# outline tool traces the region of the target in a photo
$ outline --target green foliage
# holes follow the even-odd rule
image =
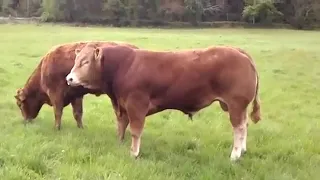
[[[14,5],[12,1],[13,0],[2,0],[2,12],[5,14],[16,15],[16,11],[15,13],[13,6],[14,8]]]
[[[201,0],[184,0],[186,12],[187,15],[189,15],[189,19],[191,22],[192,23],[196,25],[200,20],[201,22],[201,17],[204,11],[203,5],[203,1]]]
[[[59,9],[58,6],[58,1],[47,0],[43,0],[42,4],[43,10],[45,12],[43,12],[41,17],[43,21],[56,20],[58,20],[58,18],[57,18],[59,15],[60,14],[58,10]]]
[[[292,19],[292,23],[296,28],[301,29],[305,28],[309,28],[314,24],[320,24],[320,2],[317,0],[292,0],[293,5],[294,9],[295,9],[293,18]]]
[[[40,16],[43,21],[81,22],[88,23],[112,24],[118,26],[132,25],[133,26],[145,24],[168,24],[171,22],[189,23],[194,26],[201,24],[202,22],[227,21],[244,21],[262,24],[270,24],[276,22],[289,22],[298,28],[312,25],[320,22],[320,9],[318,0],[291,0],[289,4],[283,4],[287,1],[277,1],[277,3],[273,0],[235,0],[231,1],[193,0],[94,0],[22,0],[0,0],[0,15],[8,16],[9,15],[16,17],[18,16],[23,17]],[[282,5],[282,9],[278,8]]]
[[[255,18],[259,15],[259,11],[257,10],[257,6],[255,5],[249,5],[245,7],[243,13],[243,18],[247,20],[254,21]]]
[[[264,1],[260,2],[256,3],[258,4],[249,5],[244,8],[243,15],[242,17],[246,20],[247,20],[264,23],[271,23],[276,20],[281,18],[283,15],[282,13],[275,8],[274,4],[270,1]]]

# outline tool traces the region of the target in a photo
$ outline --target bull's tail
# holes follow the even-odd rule
[[[253,102],[252,101],[253,105],[253,108],[251,113],[250,116],[253,122],[256,123],[261,120],[260,104],[260,100],[258,95],[259,89],[259,77],[257,73],[257,77],[256,90]]]
[[[242,53],[246,55],[250,60],[252,67],[256,72],[257,83],[256,84],[256,90],[253,102],[253,108],[251,113],[250,116],[253,122],[256,123],[261,120],[260,104],[259,95],[258,97],[259,87],[259,76],[257,71],[256,70],[255,65],[253,61],[253,59],[247,52],[240,48],[235,48],[238,50]]]

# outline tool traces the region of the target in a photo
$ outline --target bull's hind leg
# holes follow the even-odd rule
[[[233,127],[233,138],[234,136],[233,148],[230,157],[231,161],[233,161],[237,160],[241,157],[242,151],[246,151],[246,146],[247,126],[247,115],[245,106],[232,106],[229,110],[231,123]]]
[[[244,134],[244,138],[242,142],[242,149],[241,147],[242,153],[241,151],[242,154],[246,153],[247,149],[247,137],[248,123],[248,119],[246,114],[245,123]]]
[[[71,104],[73,109],[73,116],[77,123],[77,127],[79,128],[83,128],[82,118],[83,114],[83,97],[79,97],[81,98],[77,98],[72,101],[71,100]]]

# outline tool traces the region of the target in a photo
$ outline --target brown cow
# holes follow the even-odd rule
[[[75,42],[59,45],[52,48],[42,59],[27,81],[23,88],[18,89],[15,96],[17,104],[25,120],[31,121],[32,119],[36,118],[42,106],[46,104],[53,106],[55,118],[55,126],[59,131],[61,127],[61,119],[63,111],[63,108],[71,103],[73,110],[73,115],[79,128],[83,128],[82,122],[83,102],[83,96],[88,93],[95,94],[97,97],[105,92],[98,90],[92,90],[81,87],[71,87],[67,85],[65,78],[70,71],[74,64],[75,56],[75,50],[83,48],[88,42],[96,46],[94,47],[103,46],[112,46],[120,44],[134,48],[138,48],[136,46],[120,42],[96,41],[85,41],[83,42]],[[116,100],[111,99],[113,106],[115,101]]]
[[[181,111],[186,114],[193,114],[210,105],[215,101],[219,101],[222,109],[229,112],[229,117],[233,127],[234,137],[233,149],[230,156],[231,160],[237,160],[246,149],[247,125],[247,109],[249,104],[253,101],[253,110],[251,114],[252,119],[256,124],[260,119],[260,106],[258,94],[259,78],[255,65],[250,56],[241,49],[222,46],[210,47],[202,49],[175,51],[154,51],[137,49],[121,46],[98,48],[93,47],[89,44],[80,51],[76,57],[75,64],[67,78],[68,84],[72,86],[82,85],[90,89],[102,87],[109,89],[109,96],[116,97],[118,106],[121,114],[124,114],[128,118],[132,137],[131,154],[135,157],[139,156],[140,146],[140,141],[146,117],[161,111],[168,109],[173,109]],[[127,127],[123,126],[123,131]]]

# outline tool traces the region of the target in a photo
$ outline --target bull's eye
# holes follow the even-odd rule
[[[83,61],[81,64],[81,66],[83,66],[89,63],[88,61]]]

